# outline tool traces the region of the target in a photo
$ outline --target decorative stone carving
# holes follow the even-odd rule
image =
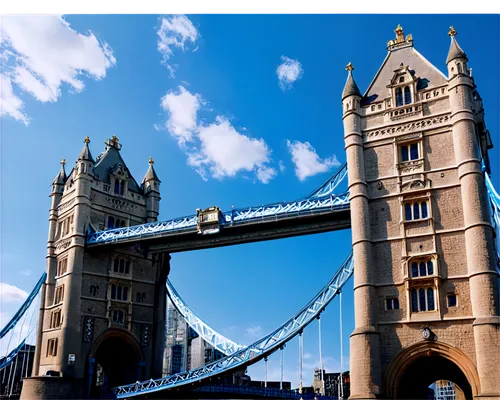
[[[64,239],[57,242],[56,245],[56,250],[63,250],[67,248],[71,245],[72,239],[70,238],[66,239]]]
[[[425,182],[419,179],[408,181],[401,185],[401,191],[403,192],[407,192],[415,190],[423,189],[427,188]]]
[[[393,126],[393,127],[377,129],[372,131],[368,131],[363,133],[364,140],[366,141],[370,138],[381,136],[396,134],[429,128],[435,125],[443,124],[451,120],[449,115],[442,115],[444,116],[430,118],[428,119],[413,122],[402,125]]]
[[[94,319],[90,317],[85,317],[84,320],[84,334],[83,341],[87,343],[91,343],[93,341],[94,327]]]

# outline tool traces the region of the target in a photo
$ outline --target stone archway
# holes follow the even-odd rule
[[[90,384],[89,393],[91,398],[105,396],[109,394],[111,388],[125,384],[131,383],[141,379],[141,368],[144,358],[140,345],[130,332],[121,329],[113,328],[107,330],[97,338],[93,345],[89,355],[89,360],[93,364],[89,372]]]
[[[384,388],[388,399],[406,399],[427,398],[427,386],[438,380],[447,380],[455,383],[463,392],[466,399],[471,399],[480,393],[479,379],[477,371],[471,359],[459,349],[444,343],[435,341],[424,341],[405,348],[390,362],[384,377]]]

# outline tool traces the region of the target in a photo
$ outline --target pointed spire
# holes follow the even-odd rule
[[[461,49],[456,40],[455,37],[457,34],[456,30],[455,30],[452,25],[449,30],[448,34],[451,38],[451,41],[446,63],[448,63],[454,59],[457,58],[463,58],[467,59],[465,52]]]
[[[79,155],[78,160],[86,160],[94,162],[88,145],[90,142],[90,140],[88,136],[86,136],[84,140],[84,146],[82,150]]]
[[[361,98],[361,94],[359,89],[355,82],[353,77],[352,72],[354,68],[351,63],[352,62],[349,62],[346,67],[347,72],[348,70],[348,75],[347,79],[342,95],[342,100],[347,97],[353,95],[360,96]]]
[[[149,163],[149,167],[147,172],[142,182],[144,183],[145,182],[150,180],[154,180],[158,182],[161,182],[158,177],[153,166],[154,162],[153,158],[151,157],[150,156],[148,163]]]
[[[65,168],[66,160],[64,159],[62,159],[61,164],[61,168],[58,174],[54,180],[53,183],[53,185],[64,185],[66,181],[67,177],[66,175]]]

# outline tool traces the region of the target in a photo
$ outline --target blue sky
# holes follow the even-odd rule
[[[452,24],[460,34],[456,38],[466,53],[486,109],[486,123],[496,146],[491,152],[492,170],[498,170],[499,162],[499,15],[364,15],[284,15],[84,16],[69,15],[62,20],[54,17],[2,20],[1,215],[1,240],[2,324],[45,269],[50,184],[58,171],[60,159],[66,158],[70,169],[83,145],[83,138],[89,134],[94,157],[104,149],[104,140],[115,133],[123,144],[122,155],[138,182],[147,171],[149,155],[155,159],[155,168],[162,182],[161,220],[194,213],[195,209],[216,205],[224,209],[301,197],[323,182],[345,159],[340,97],[346,78],[345,64],[352,62],[358,87],[364,92],[386,56],[386,42],[394,37],[394,29],[400,22],[406,33],[412,33],[416,49],[443,72],[449,44],[448,29]],[[237,341],[248,343],[277,326],[302,306],[326,282],[350,251],[350,231],[332,233],[172,255],[171,280],[190,306],[212,326]],[[324,314],[323,327],[325,367],[330,371],[338,370],[340,357],[337,300]],[[317,330],[315,324],[305,331],[305,383],[312,381],[312,370],[317,364]],[[348,364],[349,336],[353,328],[352,281],[344,292],[344,365]],[[298,341],[287,345],[285,378],[297,382]],[[269,359],[270,378],[279,379],[279,359],[277,354]],[[253,378],[263,378],[262,365],[250,368]],[[500,188],[499,174],[493,174],[493,183]]]

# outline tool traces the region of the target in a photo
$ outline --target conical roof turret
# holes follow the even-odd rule
[[[94,162],[89,147],[90,140],[88,136],[86,136],[84,140],[84,146],[80,153],[78,157],[78,161],[79,160],[91,161]]]
[[[451,38],[451,41],[446,63],[448,63],[454,59],[458,58],[462,58],[467,59],[465,52],[462,50],[455,38],[457,34],[456,30],[452,27],[450,27],[448,34]]]
[[[362,97],[359,89],[355,81],[354,80],[352,72],[354,68],[350,62],[345,69],[348,71],[348,75],[347,79],[342,95],[342,100],[349,96],[354,95]]]
[[[53,182],[53,185],[64,185],[67,179],[66,173],[65,170],[65,166],[66,162],[65,159],[62,159],[61,163],[61,167],[59,172],[57,176],[55,178]]]
[[[151,157],[150,156],[148,163],[149,161],[149,167],[147,172],[142,182],[144,183],[144,182],[152,180],[159,182],[161,182],[158,177],[153,166],[154,162],[153,158]]]

